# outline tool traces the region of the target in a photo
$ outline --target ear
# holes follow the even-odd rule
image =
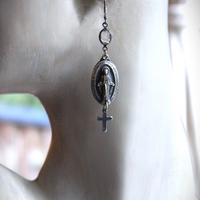
[[[96,0],[73,0],[75,9],[76,9],[77,15],[79,19],[80,23],[84,20],[84,17],[91,11],[94,6],[96,2]]]

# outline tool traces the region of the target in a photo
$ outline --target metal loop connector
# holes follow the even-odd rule
[[[104,105],[102,110],[103,112],[107,112],[108,110],[108,103],[107,101],[105,105]]]
[[[109,27],[108,26],[107,22],[105,22],[101,25],[105,28]]]
[[[109,55],[106,53],[105,52],[102,56],[102,59],[105,60],[110,60]]]
[[[107,45],[106,45],[105,46],[104,45],[102,49],[106,54],[108,50],[108,49]]]

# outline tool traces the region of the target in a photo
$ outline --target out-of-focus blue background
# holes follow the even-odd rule
[[[35,97],[31,95],[27,94],[13,94],[9,95],[1,95],[0,98],[0,163],[6,167],[10,169],[27,179],[32,180],[36,178],[46,158],[50,144],[51,138],[51,130],[49,120],[47,115],[44,109],[39,100]]]

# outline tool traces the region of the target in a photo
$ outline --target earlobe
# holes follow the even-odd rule
[[[80,23],[82,23],[82,22],[87,14],[90,12],[96,3],[96,0],[73,0],[73,2],[78,18]]]

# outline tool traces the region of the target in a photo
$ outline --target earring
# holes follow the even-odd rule
[[[108,53],[108,49],[107,45],[111,42],[112,38],[112,34],[111,33],[108,29],[107,17],[107,13],[106,0],[104,0],[104,21],[102,25],[103,27],[99,34],[99,39],[103,46],[102,50],[103,50],[104,53],[100,60],[96,65],[93,70],[91,81],[91,87],[92,93],[96,101],[103,105],[102,113],[102,117],[98,117],[97,119],[98,121],[102,121],[102,130],[103,132],[107,132],[107,121],[109,121],[113,119],[113,117],[107,115],[108,111],[108,105],[109,105],[113,102],[116,97],[118,93],[119,87],[119,76],[118,71],[116,67],[110,60]]]

